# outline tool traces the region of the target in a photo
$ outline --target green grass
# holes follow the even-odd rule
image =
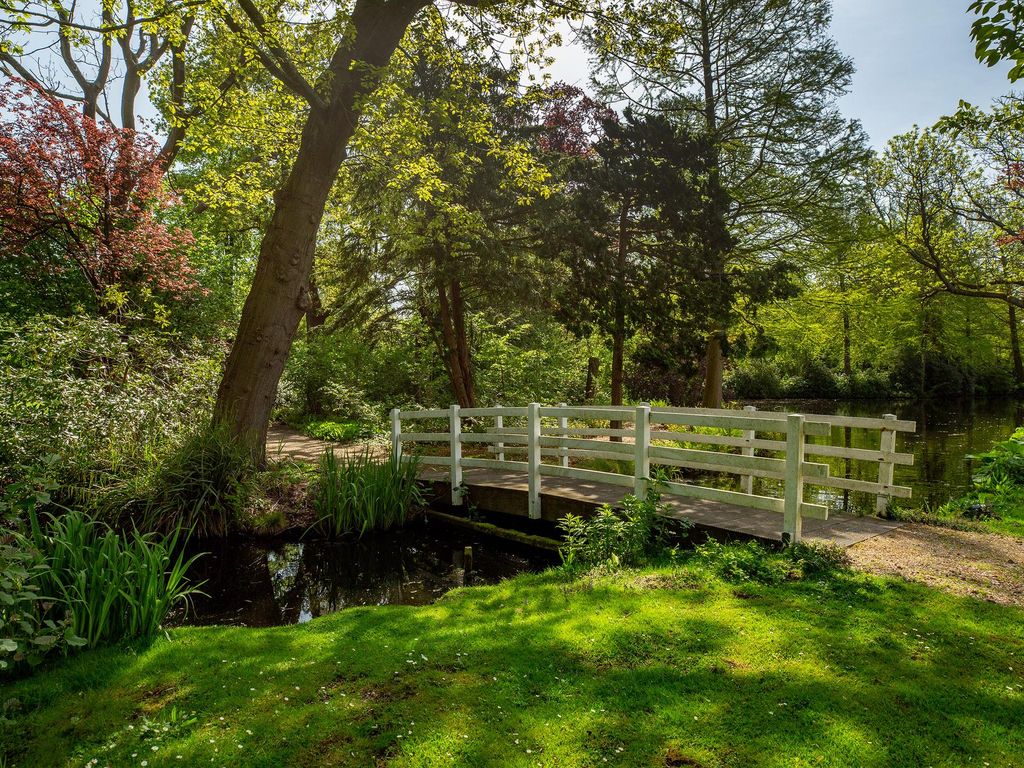
[[[695,561],[569,582],[555,573],[521,577],[498,586],[458,590],[434,606],[355,608],[291,628],[192,628],[174,630],[147,648],[94,650],[0,691],[10,718],[0,726],[0,741],[11,766],[115,765],[348,766],[984,766],[1024,765],[1024,612],[913,585],[850,573],[774,585],[728,584]]]
[[[994,491],[969,494],[931,509],[905,509],[894,507],[889,511],[893,518],[954,529],[985,532],[1020,538],[1024,538],[1024,488],[1009,485]],[[979,508],[984,510],[979,515]]]

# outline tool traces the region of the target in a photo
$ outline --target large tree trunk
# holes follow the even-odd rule
[[[715,75],[712,58],[712,48],[714,44],[711,35],[711,11],[708,2],[701,0],[701,62],[705,127],[709,135],[714,137],[718,129],[716,108]],[[721,408],[723,400],[722,384],[723,380],[723,350],[721,341],[725,331],[719,327],[714,327],[708,338],[705,356],[705,379],[702,398],[702,407]],[[713,144],[713,154],[710,165],[712,173],[717,177],[720,171],[720,158],[717,146]],[[725,258],[721,258],[720,266],[724,275]],[[724,313],[728,311],[728,307],[722,309]],[[713,249],[707,248],[709,255]]]
[[[251,443],[254,460],[264,461],[266,433],[279,381],[300,320],[309,306],[307,283],[311,270],[317,234],[327,199],[360,114],[357,101],[377,84],[372,70],[386,65],[419,6],[412,2],[381,2],[358,0],[352,14],[352,31],[348,40],[332,59],[329,102],[312,108],[303,130],[296,160],[286,181],[275,194],[275,210],[261,244],[258,263],[251,288],[243,308],[238,330],[218,392],[213,419],[228,425],[233,434]]]
[[[469,345],[465,325],[465,309],[459,281],[455,280],[449,283],[439,280],[437,286],[440,333],[444,349],[445,362],[456,402],[462,407],[475,407],[475,393]]]
[[[625,331],[621,324],[617,322],[615,330],[612,335],[612,344],[613,348],[611,374],[611,405],[616,406],[623,405],[624,393],[623,380]]]
[[[1010,343],[1014,374],[1014,382],[1019,387],[1024,385],[1024,360],[1022,357],[1019,336],[1019,331],[1016,307],[1010,303],[1008,306],[1008,319],[1010,335]]]
[[[723,401],[722,389],[723,385],[723,371],[724,363],[722,347],[722,341],[723,331],[713,331],[708,337],[705,356],[705,384],[702,399],[702,406],[708,408],[721,408]]]

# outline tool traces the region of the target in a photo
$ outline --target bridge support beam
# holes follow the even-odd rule
[[[391,456],[396,465],[401,461],[402,452],[401,449],[401,430],[400,409],[394,408],[390,412],[391,422]]]
[[[463,476],[461,438],[461,418],[459,405],[455,404],[450,406],[449,419],[450,470],[451,502],[454,507],[462,505],[463,487]]]
[[[884,459],[879,463],[878,476],[878,484],[883,487],[883,492],[876,496],[876,514],[883,516],[887,510],[891,499],[887,489],[894,484],[894,465],[892,461]],[[880,451],[884,454],[894,454],[896,449],[896,434],[895,430],[882,427],[880,441]],[[883,414],[883,420],[895,422],[898,417],[894,414]]]
[[[756,430],[744,430],[742,434],[744,440],[748,441],[748,445],[742,448],[740,454],[746,456],[754,456],[755,452],[753,446],[753,442],[756,437]],[[753,494],[753,483],[754,479],[752,475],[742,475],[740,481],[740,487],[742,492],[748,494]],[[756,412],[756,407],[748,405],[743,408],[744,412],[751,414],[753,416]]]
[[[650,417],[650,404],[643,403],[636,407],[636,414],[634,418],[635,438],[634,479],[634,495],[638,498],[646,498],[650,473],[650,434],[651,430]]]

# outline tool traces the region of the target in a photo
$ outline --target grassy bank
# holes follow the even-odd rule
[[[977,494],[969,494],[933,508],[895,509],[891,513],[893,518],[960,530],[975,531],[1019,538],[1024,538],[1024,488],[1012,486],[986,494],[980,500]]]
[[[772,586],[726,583],[703,566],[677,565],[567,582],[552,573],[518,578],[499,586],[456,591],[435,606],[352,609],[300,626],[273,629],[179,628],[147,648],[96,650],[4,688],[0,700],[15,699],[0,732],[8,766],[94,765],[371,766],[681,766],[831,765],[858,766],[1024,765],[1024,616],[1020,611],[948,595],[931,589],[842,571],[827,578]]]

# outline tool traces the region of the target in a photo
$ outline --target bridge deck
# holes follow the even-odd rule
[[[663,499],[669,516],[688,519],[701,528],[714,533],[781,542],[782,515],[724,503],[665,495]],[[603,483],[567,478],[544,477],[541,498],[542,518],[555,521],[569,512],[581,514],[607,503],[616,504],[630,489]],[[469,499],[481,509],[523,516],[527,515],[527,478],[524,473],[477,468],[464,470],[463,479],[469,490]],[[887,533],[901,526],[901,522],[831,513],[828,520],[803,519],[803,536],[805,540],[824,541],[847,547],[870,538]],[[447,498],[449,491],[447,470],[426,469],[420,473],[422,479],[433,484],[439,498]]]

